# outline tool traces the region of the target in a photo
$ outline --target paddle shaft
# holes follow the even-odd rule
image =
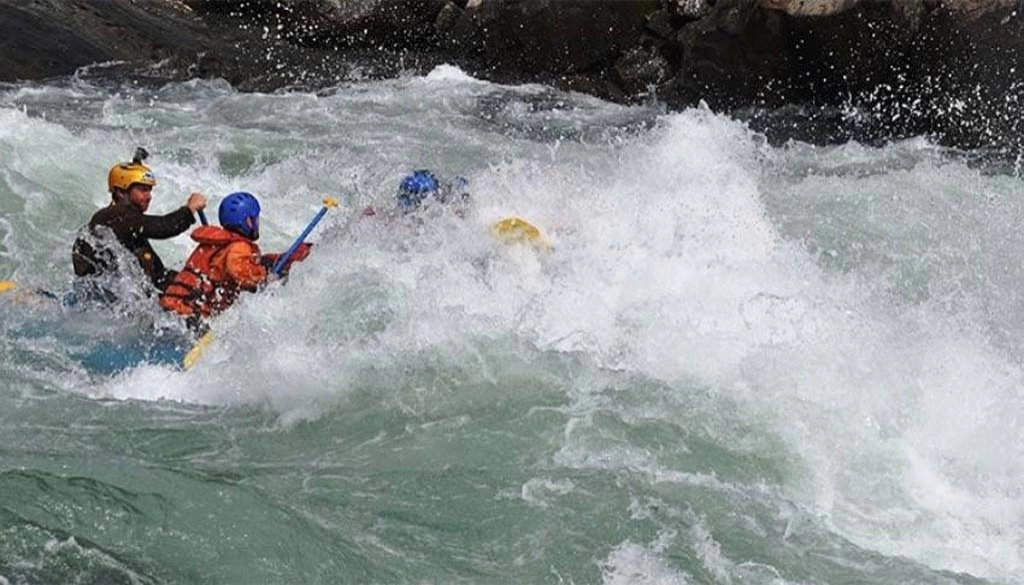
[[[337,206],[337,202],[333,199],[325,198],[323,207],[314,217],[283,255],[281,255],[271,270],[275,275],[280,276],[281,272],[288,261],[294,254],[309,234],[322,219],[330,208]]]

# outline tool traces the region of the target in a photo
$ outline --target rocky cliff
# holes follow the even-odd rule
[[[1024,15],[1019,0],[294,0],[226,2],[219,0],[1,0],[0,5],[0,80],[36,79],[69,74],[90,63],[119,62],[113,69],[163,79],[220,76],[244,90],[273,90],[285,87],[317,88],[347,79],[388,76],[427,69],[441,62],[455,63],[477,76],[503,82],[541,82],[622,102],[657,99],[676,109],[704,102],[714,109],[741,116],[779,140],[794,137],[818,141],[875,140],[926,133],[952,145],[1017,153],[1024,67]]]

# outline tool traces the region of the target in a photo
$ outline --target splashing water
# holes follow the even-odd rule
[[[214,323],[218,339],[191,371],[146,364],[114,376],[91,375],[67,357],[67,322],[76,322],[77,339],[102,338],[110,316],[0,299],[4,329],[42,328],[33,338],[4,336],[0,360],[0,582],[276,582],[935,583],[1024,582],[1024,449],[1020,429],[1024,314],[1018,301],[1021,188],[1016,177],[972,167],[958,154],[917,139],[885,146],[772,147],[740,123],[701,109],[672,114],[649,108],[627,108],[538,86],[503,87],[442,67],[427,76],[344,85],[319,94],[240,94],[221,82],[104,86],[77,78],[47,85],[4,85],[0,94],[0,277],[60,292],[70,284],[69,248],[76,231],[105,201],[105,171],[139,144],[149,147],[158,181],[152,210],[169,212],[193,189],[218,199],[235,189],[254,192],[263,202],[262,247],[282,250],[330,194],[345,204],[314,237],[314,251],[284,285],[245,298]],[[415,167],[469,178],[474,206],[465,218],[441,212],[408,222],[360,218],[363,206],[389,207],[400,178]],[[512,214],[544,227],[556,247],[551,255],[494,242],[487,225]],[[169,266],[180,265],[191,244],[184,236],[155,244]]]

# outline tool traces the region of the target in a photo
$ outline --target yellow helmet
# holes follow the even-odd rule
[[[113,193],[115,188],[127,190],[134,184],[142,184],[152,186],[156,186],[156,181],[155,176],[150,168],[140,162],[133,162],[129,163],[118,163],[111,168],[108,177],[108,190]]]

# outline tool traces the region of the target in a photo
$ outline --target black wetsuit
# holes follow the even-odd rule
[[[88,225],[88,230],[92,234],[82,234],[75,241],[71,252],[75,276],[97,276],[116,269],[113,250],[103,249],[96,236],[102,235],[97,228],[104,227],[108,228],[124,248],[138,259],[141,267],[157,290],[163,290],[175,275],[176,271],[168,271],[149,243],[149,239],[168,239],[184,233],[195,221],[193,214],[186,206],[162,216],[146,215],[129,202],[117,202],[95,212]]]

